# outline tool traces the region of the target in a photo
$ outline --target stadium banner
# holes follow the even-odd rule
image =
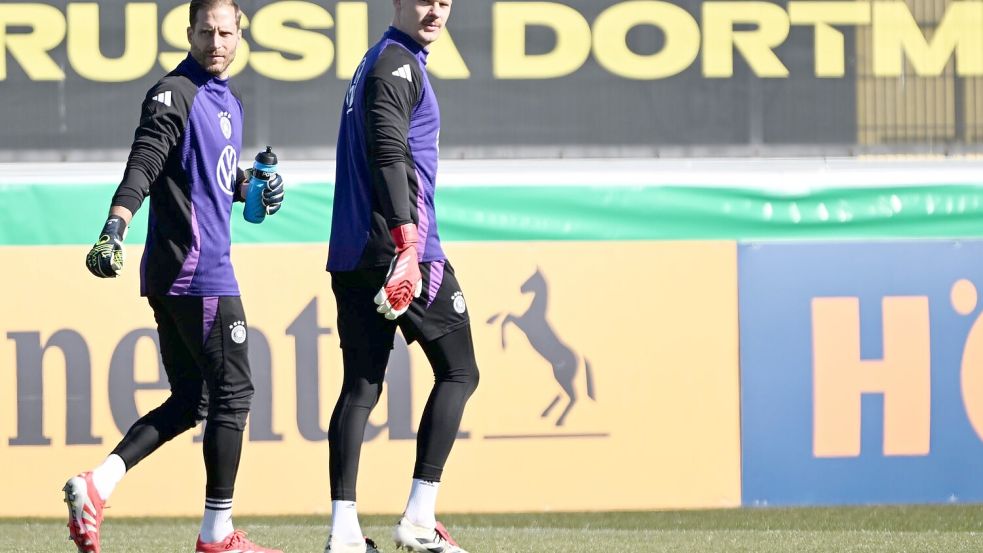
[[[455,4],[445,35],[433,45],[428,67],[442,107],[444,151],[474,155],[533,148],[581,152],[619,150],[631,152],[730,145],[757,149],[783,145],[850,146],[858,143],[858,113],[864,109],[857,89],[860,78],[974,78],[983,75],[983,57],[978,30],[983,20],[983,7],[979,1],[950,2],[936,9],[937,20],[925,21],[903,2],[680,0],[561,0],[553,1],[471,0]],[[187,4],[179,0],[125,1],[26,0],[0,3],[0,76],[5,100],[0,103],[0,156],[13,161],[23,151],[44,151],[77,159],[102,159],[129,146],[145,91],[182,59],[186,50]],[[391,3],[362,0],[244,0],[244,37],[232,70],[247,109],[245,143],[250,146],[270,144],[319,159],[333,154],[340,108],[349,80],[364,53],[392,20]],[[924,110],[941,108],[943,99],[934,97]],[[858,38],[862,33],[876,37],[872,45]]]
[[[436,201],[442,239],[450,241],[514,241],[705,240],[823,238],[874,238],[983,237],[983,181],[978,184],[915,183],[868,186],[825,186],[797,193],[759,187],[713,183],[702,185],[638,185],[602,181],[592,185],[476,184],[440,186]],[[89,245],[103,224],[106,208],[116,188],[116,184],[3,184],[0,176],[3,205],[19,207],[5,212],[0,231],[0,245]],[[232,220],[235,243],[326,243],[330,226],[333,186],[324,182],[287,185],[286,216],[272,218],[260,226],[246,223],[241,216],[242,204],[235,204]],[[137,212],[125,241],[134,246],[144,243],[148,208]]]
[[[732,507],[740,505],[740,480],[736,246],[734,242],[636,241],[577,242],[512,241],[508,242],[452,242],[445,245],[464,289],[482,380],[466,411],[460,434],[444,474],[440,512],[495,512]],[[0,246],[10,267],[0,278],[0,420],[0,483],[12,501],[0,502],[0,516],[63,516],[59,489],[66,477],[99,463],[133,421],[165,398],[167,385],[158,359],[152,311],[138,295],[137,267],[142,248],[129,246],[127,267],[120,279],[96,280],[83,267],[86,246]],[[323,243],[235,245],[232,253],[246,308],[251,363],[257,388],[236,493],[236,512],[243,514],[326,514],[329,510],[326,428],[340,384],[342,369],[329,276],[323,271],[327,246]],[[417,423],[433,378],[420,348],[397,341],[387,375],[387,385],[366,432],[358,490],[361,511],[396,514],[403,509],[413,466]],[[200,514],[204,481],[198,427],[167,444],[128,474],[111,499],[112,516]]]
[[[983,337],[979,288],[983,283],[983,240],[925,240],[917,241],[854,242],[744,243],[739,246],[739,274],[742,458],[743,505],[791,505],[978,502],[983,499],[983,405]]]

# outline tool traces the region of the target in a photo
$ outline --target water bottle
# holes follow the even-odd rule
[[[253,173],[248,186],[244,211],[243,214],[246,221],[253,223],[260,223],[266,218],[266,207],[263,202],[262,197],[263,191],[268,187],[269,183],[274,177],[277,171],[277,158],[271,147],[267,146],[265,151],[261,152],[256,156],[253,168]]]

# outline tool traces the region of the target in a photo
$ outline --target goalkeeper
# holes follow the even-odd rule
[[[252,544],[232,523],[233,494],[246,420],[254,390],[247,355],[247,327],[238,285],[230,261],[230,216],[233,201],[244,201],[249,175],[238,169],[243,127],[242,104],[228,77],[241,34],[239,6],[232,0],[193,0],[190,5],[189,56],[147,92],[121,184],[113,197],[109,215],[99,239],[86,258],[86,267],[98,278],[116,277],[124,267],[123,237],[131,218],[149,195],[149,227],[140,270],[141,294],[147,298],[157,323],[160,352],[171,391],[165,402],[136,421],[102,464],[69,480],[64,489],[69,509],[69,531],[79,553],[99,553],[104,503],[126,472],[166,442],[206,420],[203,443],[206,478],[203,518],[194,552],[203,553],[226,551],[280,552]],[[277,211],[283,198],[282,180],[278,174],[264,191],[263,202],[268,215]]]
[[[454,443],[466,403],[479,382],[466,303],[452,267],[441,248],[434,206],[440,124],[438,104],[426,74],[427,46],[437,39],[450,11],[450,1],[394,1],[393,24],[365,56],[352,81],[343,108],[337,148],[335,191],[327,268],[336,302],[344,371],[343,385],[329,424],[329,465],[332,505],[331,532],[326,550],[335,553],[356,553],[377,551],[363,537],[356,513],[356,481],[361,446],[368,417],[379,399],[397,325],[408,343],[419,342],[432,367],[435,382],[419,423],[415,463],[406,510],[392,532],[397,547],[420,552],[464,553],[436,520],[435,505],[444,466]]]

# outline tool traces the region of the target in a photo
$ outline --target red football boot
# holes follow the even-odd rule
[[[85,472],[69,479],[63,488],[69,513],[68,526],[71,540],[75,543],[79,553],[100,553],[100,529],[103,518],[104,502],[96,490],[92,480],[92,472]]]
[[[224,540],[216,543],[203,543],[199,535],[195,549],[195,553],[225,553],[229,552],[248,553],[284,553],[280,550],[267,548],[259,546],[255,544],[246,538],[246,533],[240,530],[236,530]]]

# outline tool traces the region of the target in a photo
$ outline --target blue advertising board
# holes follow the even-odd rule
[[[778,505],[973,502],[983,501],[983,346],[979,287],[983,285],[983,241],[920,240],[910,241],[811,243],[746,243],[739,245],[739,291],[743,505]]]

